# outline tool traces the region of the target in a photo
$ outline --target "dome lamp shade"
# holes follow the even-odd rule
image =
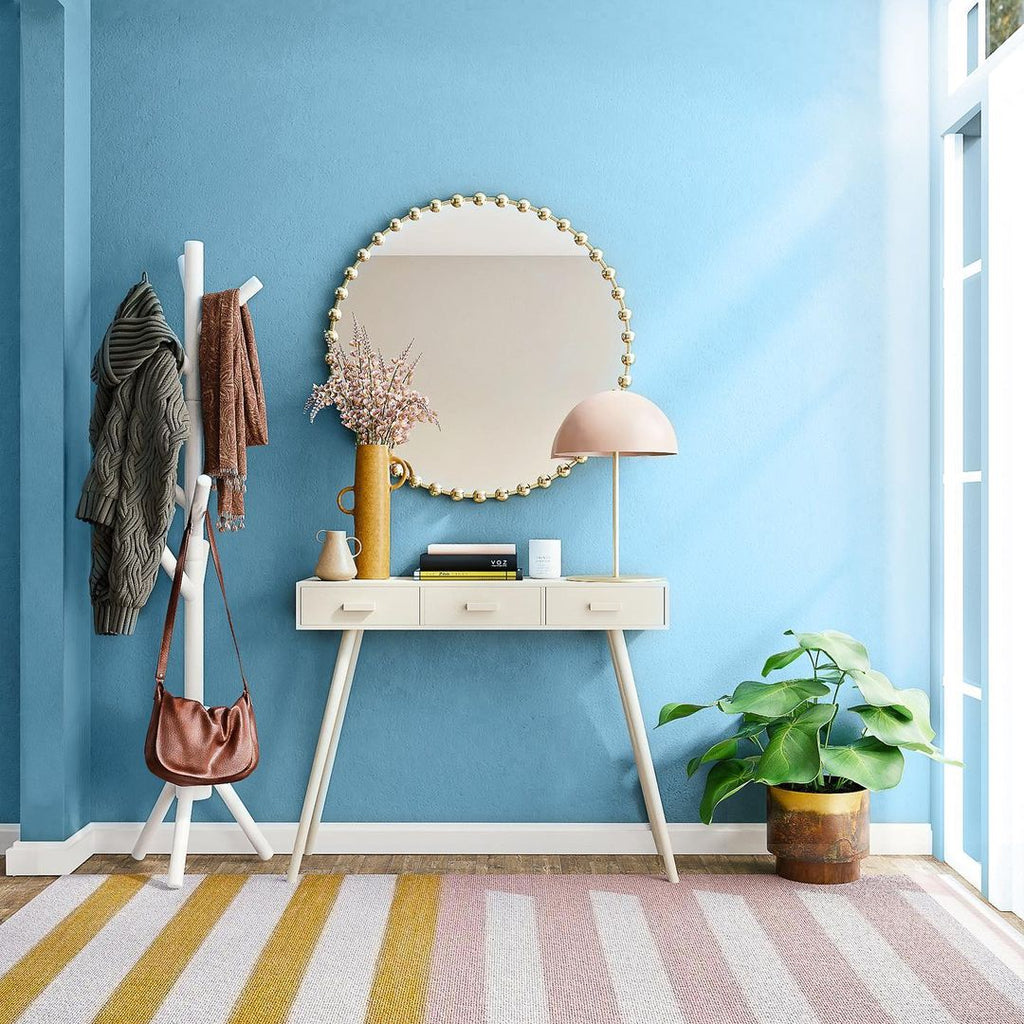
[[[552,458],[608,456],[612,457],[612,492],[613,574],[609,576],[592,575],[568,577],[573,580],[611,582],[649,580],[655,578],[643,576],[622,576],[619,571],[619,457],[675,455],[678,451],[678,443],[671,422],[657,405],[641,395],[623,390],[601,391],[583,400],[568,413],[555,435],[551,452]]]

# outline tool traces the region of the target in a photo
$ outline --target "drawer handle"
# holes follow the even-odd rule
[[[499,610],[499,604],[496,602],[467,602],[464,609],[468,612],[495,612]]]
[[[375,602],[343,602],[340,609],[344,612],[373,612],[376,608]]]
[[[623,609],[621,603],[613,602],[589,602],[588,609],[592,612],[619,612]]]

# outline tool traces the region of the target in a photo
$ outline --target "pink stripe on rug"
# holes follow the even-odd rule
[[[857,883],[855,892],[844,892],[854,905],[944,1006],[952,1018],[965,1024],[1024,1024],[1024,1013],[989,983],[947,938],[918,914],[903,912],[904,901],[901,892],[918,892],[918,887],[908,879],[896,877]]]
[[[846,1024],[850,1021],[870,1022],[879,1019],[889,1021],[888,1015],[878,1018],[878,1003],[797,896],[798,884],[767,876],[759,885],[742,887],[747,902],[790,971],[806,999],[823,1024]],[[738,888],[729,884],[723,888]]]
[[[933,928],[910,926],[917,917],[900,897],[900,890],[918,891],[906,878],[873,878],[843,887],[804,887],[767,875],[684,878],[678,887],[640,876],[468,876],[445,879],[431,979],[429,1024],[486,1024],[485,958],[487,892],[503,892],[533,896],[551,1024],[624,1024],[591,908],[591,891],[634,895],[640,901],[660,959],[684,1018],[697,1024],[759,1024],[764,1007],[753,1013],[715,938],[695,894],[701,892],[728,894],[742,899],[821,1024],[892,1024],[891,1007],[883,1007],[799,897],[800,892],[838,892],[887,940],[901,961],[923,982],[954,1021],[972,1024],[1024,1024],[1020,1012]]]
[[[1024,937],[999,918],[997,911],[983,904],[958,879],[921,868],[906,871],[907,876],[967,930],[1003,963],[1019,977],[1024,978]]]
[[[590,906],[589,893],[599,879],[588,876],[557,876],[514,875],[445,877],[433,957],[426,1024],[483,1024],[486,1020],[485,970],[487,892],[502,892],[533,897],[535,902],[538,934],[551,1024],[622,1024]]]
[[[589,894],[597,879],[586,876],[563,877],[562,882],[572,881],[570,886],[559,885],[557,880],[538,878],[526,880],[541,883],[530,887],[537,900],[539,935],[544,956],[545,976],[552,1024],[574,1024],[590,1020],[618,1024],[621,1020],[590,903]]]
[[[485,876],[446,875],[442,881],[436,930],[431,963],[425,1024],[485,1024],[485,977],[486,895]],[[498,878],[490,888],[502,888],[504,879]]]
[[[678,886],[668,886],[663,880],[632,876],[603,876],[588,879],[589,889],[621,893],[634,893],[640,897],[663,964],[670,980],[676,1000],[686,1020],[703,1024],[757,1024],[707,927],[694,895],[690,879],[684,878]],[[713,875],[700,878],[701,889],[709,879],[714,887],[717,880]]]

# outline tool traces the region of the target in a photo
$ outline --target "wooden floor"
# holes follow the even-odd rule
[[[306,872],[358,874],[442,873],[459,874],[623,874],[661,875],[662,867],[658,856],[520,856],[468,855],[460,856],[312,855],[305,858],[302,869]],[[735,874],[772,873],[775,859],[770,856],[676,856],[679,874]],[[280,854],[263,863],[252,856],[213,856],[195,855],[188,857],[187,872],[195,874],[220,873],[286,874],[290,857]],[[152,855],[140,863],[125,855],[98,855],[87,860],[76,872],[87,874],[165,874],[169,857]],[[2,873],[4,861],[0,857],[0,922],[7,918],[55,880],[51,877],[8,877]],[[953,874],[947,866],[931,857],[876,856],[867,858],[863,864],[864,875],[899,874],[911,867]],[[1012,914],[1001,915],[1010,923],[1024,933],[1024,924]]]

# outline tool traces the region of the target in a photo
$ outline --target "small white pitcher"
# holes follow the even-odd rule
[[[346,532],[320,529],[314,537],[319,542],[321,534],[326,534],[319,559],[314,570],[315,575],[322,580],[333,581],[347,581],[356,577],[358,571],[353,556],[359,556],[362,546],[357,537],[347,537]],[[357,547],[353,555],[348,546],[348,540],[354,541]]]

